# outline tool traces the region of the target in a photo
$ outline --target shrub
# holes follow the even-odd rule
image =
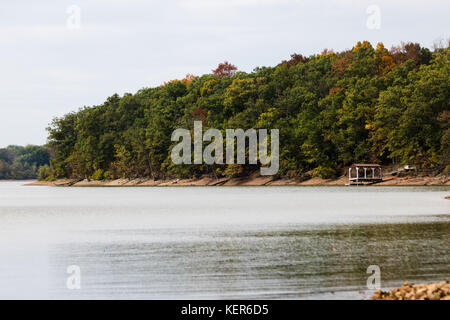
[[[105,172],[101,169],[97,169],[93,174],[91,177],[93,180],[103,180],[105,178],[104,173]]]
[[[243,166],[238,164],[228,164],[224,172],[224,175],[229,178],[233,178],[241,176],[243,172]]]
[[[447,176],[450,176],[450,165],[447,165],[443,171],[443,174]]]
[[[336,175],[336,171],[332,168],[330,167],[318,166],[318,167],[314,169],[313,176],[315,177],[319,177],[325,179],[329,179],[335,176]]]
[[[43,165],[45,166],[41,166],[38,171],[38,180],[41,181],[48,181],[50,180],[48,179],[53,177],[52,174],[50,167],[47,165]]]

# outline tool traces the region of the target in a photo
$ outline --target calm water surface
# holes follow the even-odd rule
[[[167,187],[64,188],[23,186],[24,182],[0,182],[0,298],[129,299],[203,299],[214,298],[237,299],[309,299],[313,298],[336,299],[366,299],[373,291],[366,287],[368,265],[378,265],[381,269],[381,282],[383,289],[396,286],[407,280],[415,282],[439,281],[450,278],[450,201],[443,198],[450,193],[450,187]],[[70,264],[81,267],[81,290],[70,290],[66,288],[67,268]]]

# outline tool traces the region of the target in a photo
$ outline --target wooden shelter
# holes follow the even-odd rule
[[[373,183],[382,181],[382,169],[380,165],[376,164],[361,164],[355,163],[357,164],[352,164],[349,168],[349,173],[348,175],[350,183],[362,183],[366,182]]]

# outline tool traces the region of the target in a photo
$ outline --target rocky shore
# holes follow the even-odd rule
[[[400,288],[396,288],[386,292],[379,290],[377,290],[372,298],[374,300],[450,300],[450,281],[443,281],[439,283],[419,284],[412,284],[405,282]]]
[[[246,177],[234,178],[216,178],[208,176],[204,176],[199,178],[185,179],[164,179],[156,180],[149,178],[126,179],[106,180],[101,181],[93,180],[86,180],[60,179],[53,181],[37,181],[27,184],[34,186],[130,186],[344,186],[348,181],[347,176],[342,176],[336,179],[324,179],[317,177],[306,179],[295,178],[291,179],[283,178],[277,178],[273,176],[261,176],[255,174]],[[450,185],[450,177],[441,175],[439,176],[405,176],[401,177],[395,176],[388,176],[381,182],[374,185],[387,186],[421,186]]]

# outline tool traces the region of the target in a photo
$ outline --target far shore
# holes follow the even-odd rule
[[[53,181],[37,181],[26,184],[28,186],[72,186],[76,187],[91,186],[189,186],[343,186],[348,184],[348,178],[344,176],[334,179],[324,179],[317,177],[304,180],[298,179],[277,178],[273,176],[260,176],[256,174],[248,177],[232,178],[216,178],[205,176],[200,178],[184,179],[166,179],[156,180],[149,178],[126,179],[106,180],[101,181],[93,180],[88,180],[60,179]],[[438,176],[405,176],[401,177],[395,176],[386,176],[383,181],[372,185],[379,186],[450,186],[450,177],[440,175]]]

